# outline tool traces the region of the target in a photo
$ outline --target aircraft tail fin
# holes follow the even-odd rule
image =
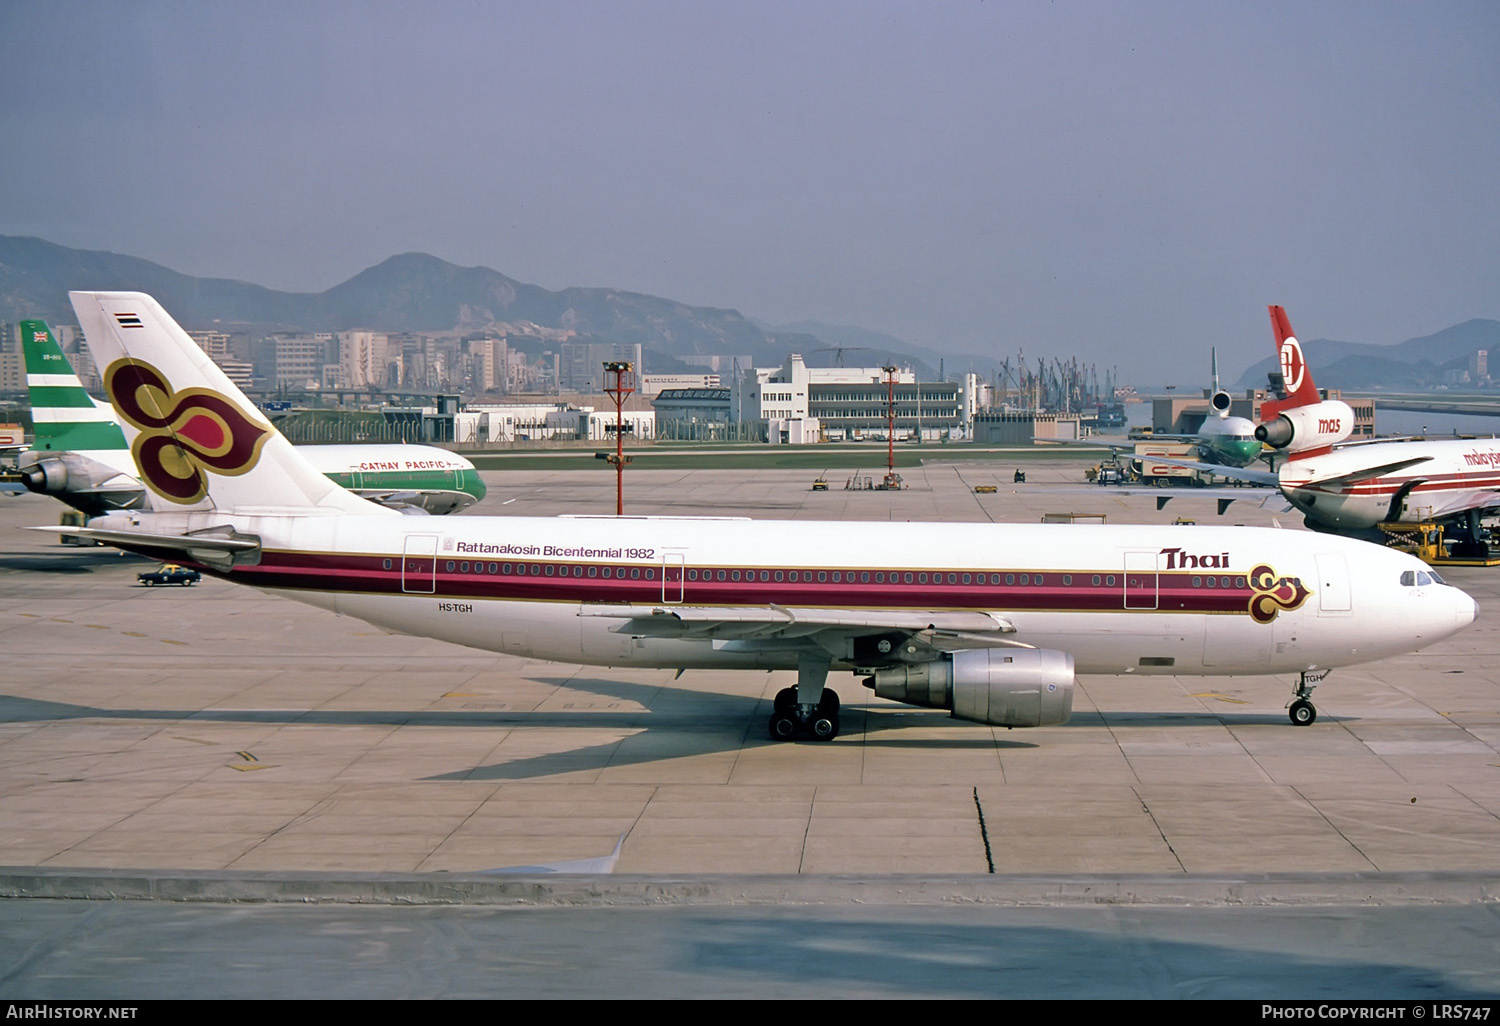
[[[215,512],[252,515],[353,513],[378,516],[384,511],[334,484],[302,458],[151,296],[127,292],[73,292],[69,294],[89,348],[104,377],[105,390],[122,421],[136,432],[130,447],[155,512]]]
[[[1284,410],[1317,404],[1322,400],[1284,307],[1271,305],[1269,309],[1279,360],[1279,371],[1287,398],[1263,405],[1263,419],[1267,419]]]
[[[109,407],[94,400],[86,391],[47,324],[39,320],[20,321],[22,348],[34,426],[33,451],[117,453],[128,468],[127,442]]]

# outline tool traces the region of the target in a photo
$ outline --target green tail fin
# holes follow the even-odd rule
[[[48,451],[91,451],[128,449],[125,437],[108,406],[96,403],[85,390],[46,323],[38,320],[24,320],[19,323],[34,425],[34,449]]]

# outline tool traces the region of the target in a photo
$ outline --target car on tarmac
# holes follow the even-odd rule
[[[199,571],[174,564],[163,564],[157,570],[138,573],[138,582],[143,585],[149,587],[159,584],[173,584],[185,586],[191,586],[202,578]]]

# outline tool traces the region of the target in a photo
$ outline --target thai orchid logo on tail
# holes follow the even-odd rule
[[[1298,577],[1278,576],[1270,565],[1259,564],[1251,572],[1249,581],[1253,592],[1249,602],[1249,614],[1258,623],[1271,623],[1282,610],[1290,611],[1300,608],[1311,594]]]
[[[208,490],[205,471],[227,476],[241,475],[254,468],[271,430],[247,418],[234,403],[221,393],[201,387],[175,391],[156,368],[143,362],[121,359],[110,365],[105,374],[105,389],[121,416],[140,431],[131,449],[144,479],[154,492],[173,502],[187,505],[201,500]]]

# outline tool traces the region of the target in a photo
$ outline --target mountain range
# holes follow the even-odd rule
[[[66,292],[78,289],[150,292],[185,328],[251,331],[374,331],[478,334],[529,325],[575,333],[577,340],[638,343],[655,356],[645,361],[649,370],[683,370],[683,356],[746,355],[758,366],[780,365],[790,351],[801,353],[810,366],[874,366],[895,363],[912,366],[924,379],[933,380],[942,360],[949,371],[993,369],[996,359],[939,352],[869,329],[807,321],[772,327],[730,309],[694,306],[659,297],[609,288],[570,288],[554,291],[518,281],[486,267],[460,267],[424,253],[396,255],[321,293],[287,293],[240,281],[189,276],[143,259],[101,251],[72,249],[32,237],[0,236],[0,321],[40,317],[61,325],[75,321]],[[1464,366],[1476,348],[1500,354],[1500,321],[1477,319],[1393,346],[1315,339],[1302,344],[1319,386],[1351,390],[1423,388],[1442,383],[1444,370]],[[1239,376],[1235,389],[1262,387],[1277,361],[1269,355]]]
[[[1475,319],[1391,346],[1323,339],[1301,340],[1304,355],[1319,387],[1349,390],[1417,390],[1444,383],[1444,370],[1466,368],[1470,357],[1476,350],[1486,350],[1500,361],[1500,320]],[[1248,368],[1235,384],[1235,389],[1266,388],[1268,372],[1279,370],[1277,357],[1271,355]],[[1500,378],[1500,362],[1492,373]]]
[[[809,364],[834,364],[831,347],[811,332],[762,326],[732,309],[692,306],[662,298],[610,288],[570,288],[555,291],[517,281],[487,267],[460,267],[424,253],[396,255],[321,293],[289,293],[235,280],[192,277],[140,258],[107,252],[73,249],[30,237],[0,236],[0,321],[39,317],[60,325],[74,322],[68,290],[125,290],[151,293],[187,329],[327,332],[363,329],[376,331],[477,334],[526,324],[574,332],[577,340],[634,343],[668,360],[646,360],[651,369],[678,369],[684,356],[747,355],[758,365],[780,365],[789,351],[807,354]],[[897,338],[864,333],[876,357],[854,361],[866,365],[891,359],[926,366]],[[836,329],[842,339],[862,329]]]

